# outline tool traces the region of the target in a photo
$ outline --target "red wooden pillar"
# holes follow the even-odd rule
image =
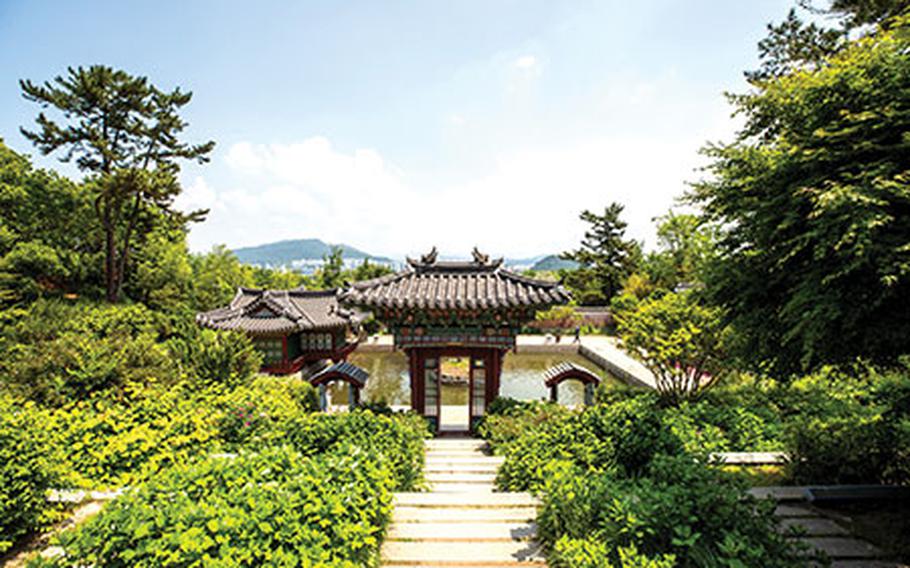
[[[424,404],[425,396],[424,387],[423,358],[420,354],[420,350],[414,348],[406,350],[409,361],[409,381],[411,393],[411,405],[412,409],[419,414],[424,414]]]

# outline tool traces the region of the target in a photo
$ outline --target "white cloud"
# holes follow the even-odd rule
[[[532,55],[524,55],[517,58],[514,63],[515,67],[522,69],[529,69],[535,67],[538,63],[536,58]]]
[[[197,176],[191,184],[185,188],[175,201],[176,208],[186,211],[190,211],[198,209],[208,209],[212,207],[216,204],[217,196],[213,188],[208,185],[203,177]]]
[[[348,243],[379,255],[417,254],[437,244],[445,254],[465,255],[475,245],[494,254],[517,256],[556,252],[575,246],[584,231],[577,217],[582,209],[598,209],[615,200],[626,204],[631,235],[641,238],[651,233],[651,218],[662,213],[683,190],[682,180],[691,178],[697,144],[594,138],[567,146],[530,149],[503,153],[485,174],[429,190],[409,184],[410,176],[390,165],[376,149],[340,152],[324,137],[312,137],[297,143],[261,145],[243,142],[231,146],[224,160],[242,181],[237,187],[215,193],[200,177],[190,193],[199,200],[217,195],[208,221],[194,229],[190,239],[196,251],[226,240],[229,246],[242,246],[289,238],[318,237],[328,241]]]

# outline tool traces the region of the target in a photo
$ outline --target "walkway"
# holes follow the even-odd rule
[[[652,388],[656,388],[656,379],[651,371],[647,369],[644,365],[619,347],[617,339],[612,336],[582,336],[579,353],[605,369],[625,383]]]
[[[397,493],[392,525],[382,549],[383,565],[387,567],[419,566],[426,567],[459,566],[483,567],[500,566],[547,566],[534,540],[537,501],[527,493],[494,493],[494,478],[502,459],[483,454],[484,441],[468,439],[435,439],[426,443],[426,475],[430,492]]]
[[[803,534],[797,538],[807,544],[810,551],[824,552],[832,561],[831,568],[904,568],[904,564],[883,559],[884,553],[869,542],[854,536],[835,519],[819,509],[814,507],[806,501],[807,487],[781,486],[779,487],[757,487],[750,490],[753,495],[760,498],[773,497],[779,503],[774,514],[779,518],[784,529],[791,527],[801,527]]]

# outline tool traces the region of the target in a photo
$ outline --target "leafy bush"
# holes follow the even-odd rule
[[[653,558],[649,558],[639,553],[635,546],[619,547],[613,555],[607,544],[592,538],[581,539],[564,536],[557,540],[549,557],[548,565],[555,568],[675,568],[676,560],[674,555],[657,555]],[[618,556],[619,560],[614,564],[611,560],[611,556]]]
[[[169,348],[182,363],[200,386],[222,385],[228,387],[235,387],[246,383],[258,372],[262,362],[262,357],[245,334],[235,331],[225,332],[202,329],[186,337],[175,338],[168,342]]]
[[[584,471],[613,473],[632,476],[640,474],[656,455],[682,452],[682,444],[662,420],[661,411],[652,396],[639,396],[607,405],[594,405],[579,411],[555,410],[553,405],[541,408],[555,411],[536,414],[537,427],[530,427],[531,422],[525,422],[523,434],[506,444],[502,450],[505,460],[497,475],[497,482],[501,488],[511,490],[537,490],[546,478],[545,466],[555,460],[568,460]],[[535,417],[533,412],[524,415]]]
[[[6,397],[0,397],[0,554],[7,550],[17,538],[39,527],[45,518],[47,490],[56,479],[50,456],[50,449],[38,412],[32,403],[22,405]]]
[[[636,478],[618,478],[607,474],[591,475],[566,462],[554,462],[548,469],[548,480],[543,490],[544,506],[538,517],[539,533],[542,542],[551,552],[551,565],[564,567],[650,565],[640,558],[633,563],[621,558],[620,550],[632,547],[658,565],[700,566],[801,566],[804,560],[777,528],[772,501],[759,501],[746,494],[744,486],[720,470],[697,462],[686,456],[656,456],[644,476]]]
[[[174,361],[160,339],[166,332],[166,320],[142,306],[98,306],[79,304],[70,305],[55,300],[35,302],[13,326],[3,329],[4,339],[9,345],[6,355],[0,362],[0,376],[4,377],[7,388],[31,400],[57,406],[105,392],[121,394],[133,387],[175,383],[179,378]]]
[[[329,415],[320,413],[299,416],[290,422],[284,435],[286,441],[305,455],[312,455],[331,451],[343,444],[355,445],[381,456],[391,471],[395,484],[395,491],[412,490],[418,486],[422,478],[424,451],[423,441],[429,434],[427,423],[423,418],[415,414],[377,415],[368,410],[357,410],[352,412]]]
[[[561,405],[535,401],[518,401],[514,399],[500,397],[493,401],[478,426],[478,432],[488,441],[494,452],[500,452],[505,445],[515,440],[530,429],[536,428],[540,424],[554,418],[568,414],[568,410]]]
[[[235,459],[209,459],[193,465],[176,467],[121,497],[84,525],[60,536],[65,556],[55,563],[60,566],[154,566],[241,565],[358,567],[375,565],[382,536],[390,518],[393,480],[376,455],[363,449],[343,444],[328,454],[308,457],[290,448],[272,448],[255,455],[243,453]]]
[[[867,369],[857,378],[829,370],[803,378],[791,387],[800,402],[811,401],[802,412],[795,412],[787,419],[786,434],[787,450],[790,456],[787,472],[795,483],[907,483],[910,479],[910,434],[910,377],[905,368],[883,373]]]
[[[70,404],[50,412],[45,425],[59,451],[58,460],[68,472],[68,483],[83,487],[119,487],[136,483],[171,465],[187,463],[200,455],[219,450],[233,451],[245,446],[282,443],[287,426],[292,420],[313,410],[312,386],[297,378],[260,377],[248,385],[234,389],[213,388],[201,390],[185,385],[167,389],[155,389],[135,392],[127,401],[101,397]],[[255,425],[251,428],[239,428],[231,423],[233,413],[240,407],[253,410]]]

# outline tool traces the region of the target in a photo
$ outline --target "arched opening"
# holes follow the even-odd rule
[[[350,363],[344,361],[325,368],[309,378],[309,382],[318,389],[321,410],[325,411],[330,408],[329,387],[334,383],[342,383],[348,385],[347,404],[349,409],[356,408],[360,403],[360,394],[367,381],[369,375],[366,371]]]
[[[594,391],[601,379],[596,375],[587,369],[578,365],[567,362],[562,362],[547,370],[544,374],[544,380],[545,384],[550,390],[550,400],[553,402],[559,402],[559,385],[564,382],[572,380],[579,381],[584,386],[584,403],[587,405],[593,404],[594,396]]]

